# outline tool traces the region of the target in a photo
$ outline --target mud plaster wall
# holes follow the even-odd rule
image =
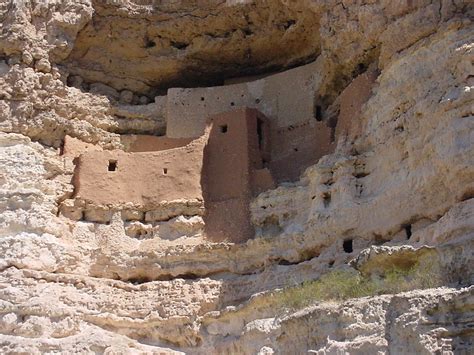
[[[296,180],[304,170],[311,165],[316,163],[322,156],[331,152],[334,148],[335,144],[331,142],[331,128],[327,126],[325,122],[317,122],[314,118],[311,121],[298,125],[283,128],[273,129],[271,135],[272,146],[271,155],[271,160],[268,166],[277,182]]]
[[[335,129],[330,127],[328,122],[320,122],[314,118],[302,124],[279,128],[273,128],[271,134],[272,147],[271,152],[271,160],[268,165],[275,180],[279,182],[296,180],[307,167],[314,164],[323,156],[332,152],[335,148],[337,139],[342,136],[348,136],[353,139],[360,135],[363,123],[360,117],[361,108],[370,97],[372,93],[372,89],[378,74],[375,69],[370,69],[354,79],[341,94],[337,101],[340,110]]]
[[[76,138],[66,135],[64,139],[64,142],[62,150],[62,156],[70,158],[77,158],[81,154],[90,151],[102,151],[102,148],[100,146],[93,144],[84,142]]]
[[[344,90],[339,97],[340,109],[336,129],[336,137],[343,135],[349,135],[352,139],[361,134],[363,123],[360,118],[361,108],[371,96],[373,87],[375,83],[378,74],[375,69],[369,69],[369,70],[355,78]]]
[[[157,152],[127,153],[119,150],[96,152],[86,152],[79,157],[79,163],[75,171],[76,191],[76,197],[97,205],[119,206],[130,203],[144,210],[151,210],[164,201],[203,199],[200,182],[203,157],[204,139],[199,139],[183,147]],[[109,165],[115,162],[116,171],[109,171]]]
[[[213,116],[210,121],[208,143],[205,148],[202,186],[204,190],[206,233],[208,237],[214,240],[228,240],[234,242],[242,242],[252,237],[254,233],[250,220],[249,202],[252,196],[252,192],[263,187],[262,184],[274,185],[268,170],[266,175],[260,171],[263,167],[263,150],[268,147],[263,141],[259,145],[258,130],[258,120],[262,123],[261,132],[268,132],[268,127],[264,117],[253,109],[242,109]],[[253,171],[259,170],[259,176],[252,178]],[[257,186],[252,186],[253,182]]]
[[[207,120],[212,115],[242,107],[256,108],[269,118],[276,127],[286,127],[293,124],[301,124],[308,121],[314,117],[314,106],[316,89],[320,86],[318,73],[322,70],[322,62],[318,60],[307,65],[266,77],[262,79],[245,83],[215,87],[186,89],[178,88],[169,89],[167,97],[167,136],[171,138],[182,138],[197,137],[203,134]]]
[[[192,139],[188,138],[169,138],[165,136],[137,135],[123,135],[121,138],[121,142],[124,146],[124,150],[128,152],[144,152],[159,151],[182,147],[190,143],[191,143]]]

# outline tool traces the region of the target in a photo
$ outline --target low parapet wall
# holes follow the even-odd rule
[[[93,151],[82,154],[79,158],[75,173],[76,189],[74,197],[85,201],[104,206],[109,205],[117,206],[124,205],[128,203],[146,210],[153,210],[164,201],[185,200],[202,200],[202,193],[200,183],[205,139],[198,139],[183,147],[161,151],[134,153],[129,153],[118,150],[108,151]]]
[[[122,135],[121,138],[121,142],[124,146],[124,150],[128,152],[144,152],[161,151],[181,147],[191,143],[192,139],[190,138],[169,138],[165,136],[137,135]]]

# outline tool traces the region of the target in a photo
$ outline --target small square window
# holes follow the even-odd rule
[[[352,253],[353,251],[353,241],[352,239],[348,239],[343,241],[343,250],[347,253]]]
[[[163,174],[166,175],[168,174],[168,168],[163,168]]]
[[[108,169],[108,171],[116,171],[117,169],[117,160],[109,160]]]
[[[228,130],[228,126],[226,125],[221,125],[220,128],[220,132],[222,133],[226,133]]]

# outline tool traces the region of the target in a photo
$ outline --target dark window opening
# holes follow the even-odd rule
[[[199,98],[202,100],[200,101],[205,101],[205,98],[203,97]]]
[[[298,148],[294,148],[294,151],[297,152],[298,152]]]
[[[226,125],[221,125],[220,128],[220,132],[222,133],[226,133],[228,130],[228,126]]]
[[[411,224],[407,225],[404,225],[403,227],[405,231],[406,235],[406,239],[409,240],[411,238],[412,234],[412,228]]]
[[[346,253],[352,253],[353,251],[353,241],[352,239],[348,239],[343,242],[343,248]]]
[[[236,104],[233,102],[231,102],[230,105],[233,106]]]
[[[367,70],[367,65],[364,63],[360,63],[357,65],[357,69],[359,73],[362,73]]]
[[[257,129],[258,143],[259,149],[263,149],[262,148],[264,145],[263,126],[263,122],[261,119],[257,118]]]
[[[163,168],[163,173],[164,175],[168,174],[168,168]]]
[[[321,120],[322,122],[322,107],[320,105],[316,105],[315,110],[315,117],[316,121],[320,122]]]
[[[145,42],[145,48],[152,48],[156,46],[156,43],[152,40],[146,39]]]
[[[117,160],[109,160],[108,169],[108,171],[116,171],[117,169]]]

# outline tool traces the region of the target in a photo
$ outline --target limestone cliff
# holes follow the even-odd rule
[[[0,0],[0,285],[0,353],[51,353],[328,354],[473,353],[474,345],[473,311],[474,167],[474,8],[469,0],[368,1],[262,0],[149,1],[117,0],[36,1]],[[256,195],[249,205],[255,237],[244,243],[212,242],[205,236],[203,220],[190,201],[180,201],[173,213],[147,224],[114,211],[103,223],[64,215],[77,191],[72,180],[77,161],[64,151],[64,140],[74,136],[79,146],[103,150],[133,150],[134,135],[164,135],[169,115],[167,89],[220,86],[263,79],[309,63],[315,67],[313,82],[285,79],[289,87],[310,87],[316,91],[313,120],[328,128],[332,140],[326,151],[296,178]],[[316,299],[297,308],[281,301],[288,290],[325,281],[325,276],[340,270],[377,285],[387,281],[390,267],[407,270],[429,259],[431,282],[398,289],[339,299]],[[270,103],[253,99],[257,108],[264,111]],[[288,113],[300,109],[288,99]]]

